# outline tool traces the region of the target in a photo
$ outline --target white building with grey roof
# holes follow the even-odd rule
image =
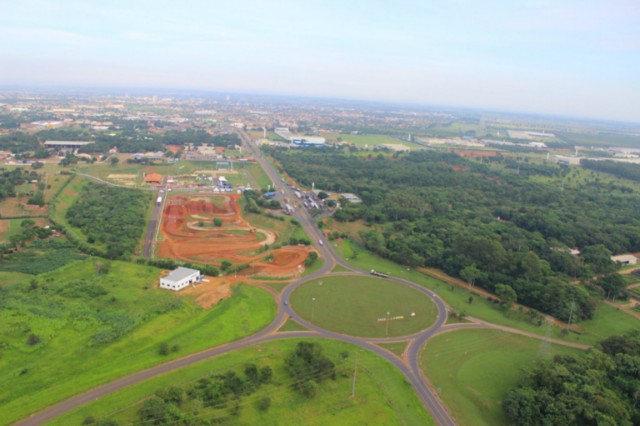
[[[168,275],[160,279],[160,288],[169,289],[169,290],[178,291],[193,283],[200,282],[202,277],[200,271],[194,269],[182,267],[179,267],[174,270]]]

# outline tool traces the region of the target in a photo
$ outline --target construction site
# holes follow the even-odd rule
[[[300,273],[310,249],[304,246],[287,246],[275,249],[270,248],[279,240],[276,231],[255,227],[243,218],[238,201],[240,196],[236,194],[199,194],[197,195],[172,195],[165,203],[159,240],[157,244],[157,253],[159,257],[178,259],[183,261],[220,266],[226,261],[234,265],[251,265],[233,274],[240,276],[292,277]]]

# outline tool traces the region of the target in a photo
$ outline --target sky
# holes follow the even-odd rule
[[[136,0],[123,1],[65,0],[0,0],[0,85],[165,88],[326,97],[455,106],[640,122],[640,0],[461,0],[383,1],[337,0],[256,1]]]

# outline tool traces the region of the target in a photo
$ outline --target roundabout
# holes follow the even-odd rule
[[[370,338],[380,338],[409,336],[428,328],[435,323],[437,316],[437,307],[429,298],[418,291],[390,280],[355,274],[349,275],[329,276],[306,282],[295,289],[290,298],[291,308],[302,318],[320,328],[347,335]]]

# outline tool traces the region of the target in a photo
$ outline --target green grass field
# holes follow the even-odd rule
[[[520,329],[542,335],[549,333],[549,337],[586,344],[593,344],[608,335],[621,333],[640,325],[638,320],[603,303],[599,303],[593,320],[581,322],[577,325],[583,330],[581,334],[571,333],[565,336],[560,327],[552,327],[550,331],[544,326],[536,326],[523,319],[519,319],[517,315],[507,316],[492,303],[481,297],[464,289],[453,286],[414,270],[407,270],[407,268],[375,255],[350,240],[332,241],[337,252],[355,266],[367,270],[374,269],[409,280],[433,290],[450,306],[455,310],[485,321]],[[473,303],[468,303],[469,295],[474,297]]]
[[[272,183],[260,165],[256,163],[250,163],[243,165],[242,170],[255,181],[258,186],[259,187],[255,189],[267,189],[268,186],[272,184]]]
[[[31,275],[18,272],[0,271],[0,288],[3,287],[12,285],[26,280],[31,278]]]
[[[386,349],[399,356],[403,356],[402,355],[407,346],[407,342],[405,340],[404,342],[382,343],[378,343],[378,345]]]
[[[240,372],[246,363],[254,362],[259,366],[271,365],[274,372],[273,384],[265,385],[256,393],[242,398],[240,404],[240,415],[231,422],[238,425],[353,425],[434,425],[433,421],[409,384],[391,364],[375,355],[345,343],[318,339],[304,339],[320,343],[326,353],[339,367],[347,377],[322,382],[316,397],[310,400],[295,393],[289,387],[291,380],[284,370],[283,358],[291,351],[299,340],[288,339],[254,346],[194,365],[116,392],[53,421],[49,425],[79,425],[89,415],[98,419],[111,418],[123,424],[135,424],[141,402],[158,390],[171,386],[186,386],[211,373],[221,373],[229,369]],[[198,418],[205,420],[219,419],[227,415],[228,409],[208,409],[200,411]],[[356,350],[358,353],[356,396],[351,398],[351,374]],[[267,412],[261,412],[255,408],[256,401],[266,396],[271,398],[271,406]],[[346,351],[350,357],[342,360],[340,353]]]
[[[556,345],[547,344],[538,340],[493,330],[463,330],[438,335],[428,342],[421,356],[421,367],[459,425],[479,426],[484,425],[490,426],[509,425],[508,421],[501,408],[500,403],[510,388],[515,386],[526,370],[532,367],[535,361],[559,354],[578,354],[579,350]]]
[[[290,319],[285,322],[285,323],[278,331],[282,332],[291,331],[301,331],[306,330],[308,329],[297,322],[291,319]]]
[[[433,302],[415,290],[393,282],[378,278],[358,276],[334,276],[308,282],[296,289],[291,296],[292,306],[302,317],[326,329],[350,335],[372,337],[393,336],[407,335],[429,327],[436,320],[437,310]],[[391,318],[401,316],[405,318],[388,321],[388,330],[386,319],[388,311]]]
[[[283,221],[261,214],[249,213],[243,213],[243,218],[253,226],[273,231],[277,233],[275,244],[288,245],[290,239],[293,237],[297,239],[304,238],[308,238],[302,227],[292,224],[288,217]],[[241,207],[243,203],[243,199],[241,197]]]
[[[32,288],[29,281],[10,287],[4,286],[3,308],[0,312],[0,334],[3,344],[0,350],[0,410],[3,422],[10,423],[60,400],[97,385],[168,360],[252,334],[265,326],[274,318],[276,309],[272,297],[262,289],[244,285],[235,288],[233,296],[206,310],[198,306],[189,297],[153,288],[161,270],[152,267],[114,261],[108,274],[97,275],[94,258],[85,261],[75,262],[49,273],[39,275],[37,288]],[[177,349],[164,356],[159,353],[161,342]],[[27,343],[29,334],[37,335],[41,342],[31,345]]]

